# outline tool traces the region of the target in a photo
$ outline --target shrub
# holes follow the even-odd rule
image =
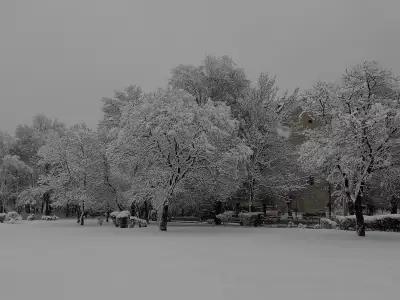
[[[246,226],[254,226],[256,227],[261,225],[262,223],[262,217],[263,213],[261,212],[250,212],[246,213],[241,213],[239,214],[240,224]]]
[[[299,223],[297,227],[300,228],[304,229],[307,228],[306,225],[305,225],[301,223]]]
[[[130,212],[128,211],[122,211],[120,212],[116,215],[117,220],[118,219],[123,218],[129,218],[130,216]]]
[[[388,215],[364,216],[364,220],[366,229],[377,231],[396,231],[396,232],[400,231],[400,214],[390,214]],[[355,230],[356,226],[356,220],[355,216],[336,216],[336,220],[340,229],[343,230]]]
[[[116,218],[116,216],[121,212],[117,211],[112,211],[114,212],[111,212],[109,216],[112,218]]]
[[[336,216],[335,222],[336,221],[340,230],[354,230],[356,226],[356,221],[355,216]]]
[[[230,223],[232,220],[233,214],[234,216],[234,211],[224,211],[226,212],[217,215],[216,218],[220,220],[223,224]]]
[[[6,214],[4,213],[0,213],[0,223],[3,223],[6,219]]]
[[[6,213],[6,215],[5,220],[9,223],[13,224],[17,222],[17,221],[21,221],[22,219],[22,218],[17,212],[13,211]]]
[[[27,221],[33,221],[35,219],[35,215],[33,214],[31,214],[27,216]]]
[[[7,219],[17,219],[21,217],[16,211],[10,211],[12,212],[8,212],[6,216]]]
[[[110,213],[110,217],[114,225],[117,227],[119,226],[116,216],[119,214],[119,211],[115,211]]]
[[[130,228],[135,227],[135,226],[137,223],[139,227],[147,227],[147,221],[144,219],[139,218],[135,216],[134,217],[130,217]]]
[[[289,221],[287,225],[288,229],[289,228],[295,227],[295,225],[293,221]]]
[[[338,226],[337,222],[334,221],[327,218],[321,218],[320,221],[320,227],[323,229],[336,229]]]

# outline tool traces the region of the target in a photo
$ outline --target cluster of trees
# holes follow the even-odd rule
[[[399,183],[400,107],[400,98],[399,79],[389,71],[381,68],[376,62],[364,62],[346,71],[338,85],[324,82],[317,82],[313,88],[306,92],[303,98],[303,111],[310,112],[317,122],[317,127],[306,133],[307,138],[300,150],[300,158],[302,165],[312,172],[318,173],[333,185],[333,191],[339,203],[347,210],[354,210],[357,222],[357,231],[360,236],[365,236],[365,229],[363,217],[363,206],[370,191],[375,188],[380,187],[381,194],[387,193],[391,203],[393,213],[397,212],[400,187]]]
[[[77,213],[79,223],[84,224],[84,215],[88,210],[101,212],[126,209],[136,203],[149,203],[160,212],[160,230],[166,230],[168,210],[185,209],[198,212],[202,207],[228,201],[238,195],[246,198],[250,212],[257,202],[266,198],[286,199],[290,193],[305,188],[309,174],[328,183],[336,202],[346,210],[354,209],[360,236],[366,233],[363,225],[362,206],[369,190],[378,187],[388,193],[394,212],[399,198],[399,157],[395,147],[399,143],[400,97],[397,78],[390,72],[381,68],[375,62],[367,62],[348,69],[339,84],[319,82],[308,91],[279,92],[275,77],[262,73],[253,84],[230,58],[208,56],[200,66],[180,65],[172,70],[168,86],[150,93],[143,92],[141,88],[133,85],[109,98],[103,98],[103,117],[95,131],[84,124],[77,124],[70,127],[41,115],[34,118],[32,126],[19,126],[14,137],[0,133],[0,184],[1,210],[11,203],[26,210],[41,210],[47,214],[55,208]],[[303,135],[301,146],[290,140],[288,132],[298,129],[298,115],[301,111],[309,114],[316,123],[311,130],[302,130]]]

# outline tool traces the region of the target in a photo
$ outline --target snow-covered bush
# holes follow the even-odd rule
[[[35,219],[35,215],[33,214],[31,214],[27,216],[27,221],[33,221]]]
[[[22,219],[22,218],[17,212],[13,211],[6,213],[5,221],[7,221],[9,223],[13,224],[17,222],[17,221],[21,221]]]
[[[221,222],[221,223],[225,224],[231,222],[232,218],[234,214],[234,211],[224,211],[226,212],[217,215],[216,218],[220,220]]]
[[[128,211],[122,211],[120,212],[116,215],[117,220],[118,219],[123,218],[129,218],[130,216],[130,212]]]
[[[120,212],[121,211],[114,211],[110,213],[110,217],[112,218],[116,218],[117,216]]]
[[[114,225],[117,227],[119,226],[117,218],[117,215],[121,212],[117,211],[114,211],[110,213],[110,217]]]
[[[336,229],[338,225],[337,222],[334,221],[327,218],[321,218],[320,220],[320,224],[321,228],[326,229]]]
[[[45,215],[41,217],[42,220],[49,221],[54,221],[58,219],[58,217],[54,215],[52,216],[47,216]]]
[[[293,221],[289,221],[287,227],[290,228],[295,227],[295,225]]]
[[[356,225],[356,221],[355,216],[336,216],[335,222],[336,221],[340,230],[355,230]]]
[[[366,228],[370,230],[381,231],[400,231],[400,214],[391,214],[387,215],[364,216],[364,220]],[[336,220],[340,229],[345,230],[355,230],[356,226],[356,220],[355,216],[336,216]]]
[[[246,226],[254,226],[256,227],[262,224],[262,217],[263,213],[261,212],[250,212],[246,213],[240,213],[239,216],[240,220],[240,224]]]
[[[10,211],[12,212],[8,212],[6,216],[7,219],[17,219],[21,217],[16,211]]]
[[[130,227],[135,227],[135,226],[137,223],[139,227],[147,227],[147,221],[144,219],[139,218],[135,216],[131,217],[130,218],[130,222],[131,220]]]

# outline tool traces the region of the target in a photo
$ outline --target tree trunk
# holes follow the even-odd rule
[[[3,196],[1,198],[1,204],[0,202],[1,206],[1,213],[5,213],[5,202]]]
[[[362,208],[362,196],[360,195],[358,195],[356,199],[354,204],[354,208],[356,219],[356,229],[358,236],[365,236],[365,226]]]
[[[131,216],[136,216],[136,203],[134,202],[131,203],[130,212]]]
[[[254,201],[254,179],[251,177],[249,181],[249,203],[248,208],[249,212],[252,212],[252,209]]]
[[[216,225],[220,225],[221,224],[221,220],[218,218],[216,216],[222,213],[222,205],[221,201],[216,201],[215,206],[215,216],[214,221]]]
[[[47,193],[44,193],[43,198],[43,214],[47,216],[49,216],[51,212],[50,203],[50,196],[49,192],[45,192]]]
[[[145,219],[148,224],[149,222],[149,206],[147,200],[144,203],[144,219]]]
[[[168,213],[168,201],[165,201],[163,204],[162,211],[160,219],[159,229],[162,231],[167,231]]]
[[[80,219],[80,225],[83,226],[84,224],[85,207],[85,205],[84,200],[82,203],[82,207]]]
[[[397,200],[395,196],[392,196],[392,198],[390,202],[391,206],[391,214],[397,214],[398,206],[398,198]]]
[[[350,215],[355,215],[355,203],[351,202],[353,201],[348,201],[347,204],[348,211]]]
[[[238,216],[240,212],[240,204],[238,201],[235,206],[235,215]]]
[[[375,212],[375,208],[373,204],[368,204],[367,207],[367,212],[369,216],[373,216]]]
[[[78,205],[76,205],[76,208],[77,220],[78,225],[80,221],[80,209]]]
[[[332,198],[331,185],[332,184],[328,183],[328,195],[329,199],[328,203],[327,207],[328,205],[328,218],[331,219],[332,217]]]

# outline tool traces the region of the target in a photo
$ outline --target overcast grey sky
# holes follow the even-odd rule
[[[100,97],[112,95],[113,91],[134,83],[148,90],[166,85],[171,69],[178,64],[199,64],[207,54],[232,56],[239,65],[245,69],[252,80],[261,72],[269,72],[277,75],[281,88],[308,87],[317,79],[333,80],[338,77],[347,66],[366,59],[374,59],[400,75],[400,0],[259,0],[196,0],[0,0],[0,129],[12,132],[18,123],[29,123],[33,115],[42,112],[69,124],[83,120],[94,127],[100,117]]]

